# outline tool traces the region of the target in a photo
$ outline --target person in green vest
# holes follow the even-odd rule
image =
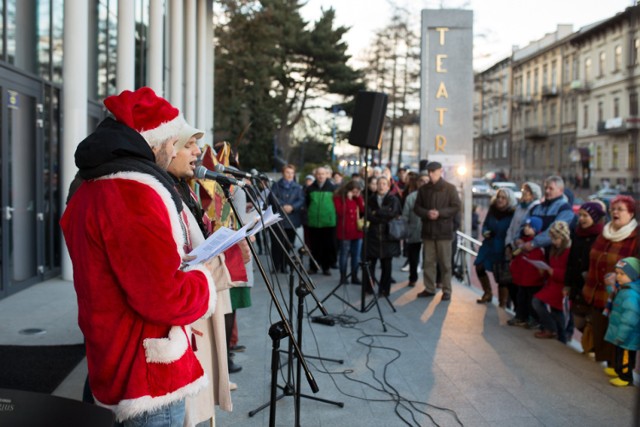
[[[315,180],[311,185],[306,188],[307,223],[309,235],[311,253],[320,266],[325,276],[331,276],[330,267],[337,262],[336,223],[336,213],[333,201],[333,194],[335,190],[335,185],[329,180],[330,172],[326,167],[318,167],[315,172]],[[310,274],[314,274],[318,272],[316,267],[312,261],[310,261]]]

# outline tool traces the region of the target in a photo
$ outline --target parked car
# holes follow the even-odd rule
[[[495,193],[498,189],[502,188],[506,188],[510,189],[518,200],[522,197],[522,193],[519,186],[512,182],[508,182],[504,181],[505,182],[493,182],[491,185]]]
[[[613,188],[603,188],[595,193],[588,196],[588,200],[593,200],[598,199],[604,202],[608,208],[610,201],[621,193],[620,190]]]
[[[472,182],[472,195],[475,197],[491,197],[494,193],[493,189],[490,186],[484,179],[474,178]]]

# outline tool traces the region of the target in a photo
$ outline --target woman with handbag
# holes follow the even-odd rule
[[[400,241],[392,237],[389,232],[389,223],[402,214],[399,198],[389,193],[390,187],[389,179],[379,176],[377,184],[377,191],[369,196],[366,207],[369,224],[367,231],[366,257],[369,261],[371,278],[375,277],[375,266],[378,259],[380,259],[382,270],[379,285],[379,296],[390,296],[392,258],[400,254]],[[368,287],[367,292],[373,292]]]
[[[360,259],[362,245],[363,231],[358,225],[358,220],[364,216],[364,202],[361,192],[364,184],[358,180],[351,180],[339,188],[334,194],[334,203],[337,215],[336,234],[338,240],[339,252],[340,283],[347,283],[347,258],[351,256],[351,284],[357,284],[361,283],[358,277],[358,266]]]
[[[512,191],[507,188],[500,188],[492,199],[488,212],[482,227],[482,235],[484,239],[474,263],[477,275],[482,285],[484,293],[482,297],[476,301],[480,303],[487,303],[492,301],[492,290],[489,277],[486,272],[493,272],[498,285],[499,297],[499,306],[505,308],[509,295],[508,285],[511,281],[508,266],[506,262],[504,250],[506,234],[513,217],[516,200]],[[493,270],[497,265],[498,271]]]
[[[409,180],[406,189],[407,196],[406,196],[403,208],[403,216],[406,220],[408,224],[408,235],[405,241],[407,249],[407,255],[409,267],[409,287],[414,287],[418,278],[418,267],[420,259],[420,253],[422,245],[422,239],[421,235],[422,225],[422,220],[414,211],[415,202],[417,197],[417,189],[430,181],[427,173],[416,174],[409,172]]]

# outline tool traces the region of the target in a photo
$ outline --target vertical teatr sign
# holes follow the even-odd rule
[[[472,30],[473,12],[469,10],[439,10],[422,10],[421,49],[421,101],[420,124],[420,157],[438,161],[444,165],[444,178],[458,187],[463,203],[462,214],[463,231],[470,233],[471,217],[471,193],[473,122],[473,71],[472,62],[473,34]]]
[[[473,36],[472,32],[473,12],[468,10],[440,10],[422,10],[421,59],[421,87],[420,158],[428,158],[433,154],[448,154],[465,155],[466,159],[471,159],[472,149],[472,113],[473,79],[472,58]]]

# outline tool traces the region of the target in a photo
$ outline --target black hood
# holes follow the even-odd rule
[[[144,138],[135,130],[111,118],[107,118],[99,124],[96,130],[79,144],[75,154],[75,163],[79,169],[78,176],[83,180],[95,179],[120,172],[138,172],[147,174],[156,178],[170,193],[178,211],[182,212],[182,202],[174,187],[174,182],[167,172],[155,163],[155,155]]]
[[[90,170],[116,159],[126,157],[138,158],[150,161],[155,163],[155,158],[154,154],[144,138],[135,130],[111,118],[107,118],[99,124],[96,130],[81,142],[78,146],[75,155],[75,162],[82,175],[84,171]]]

